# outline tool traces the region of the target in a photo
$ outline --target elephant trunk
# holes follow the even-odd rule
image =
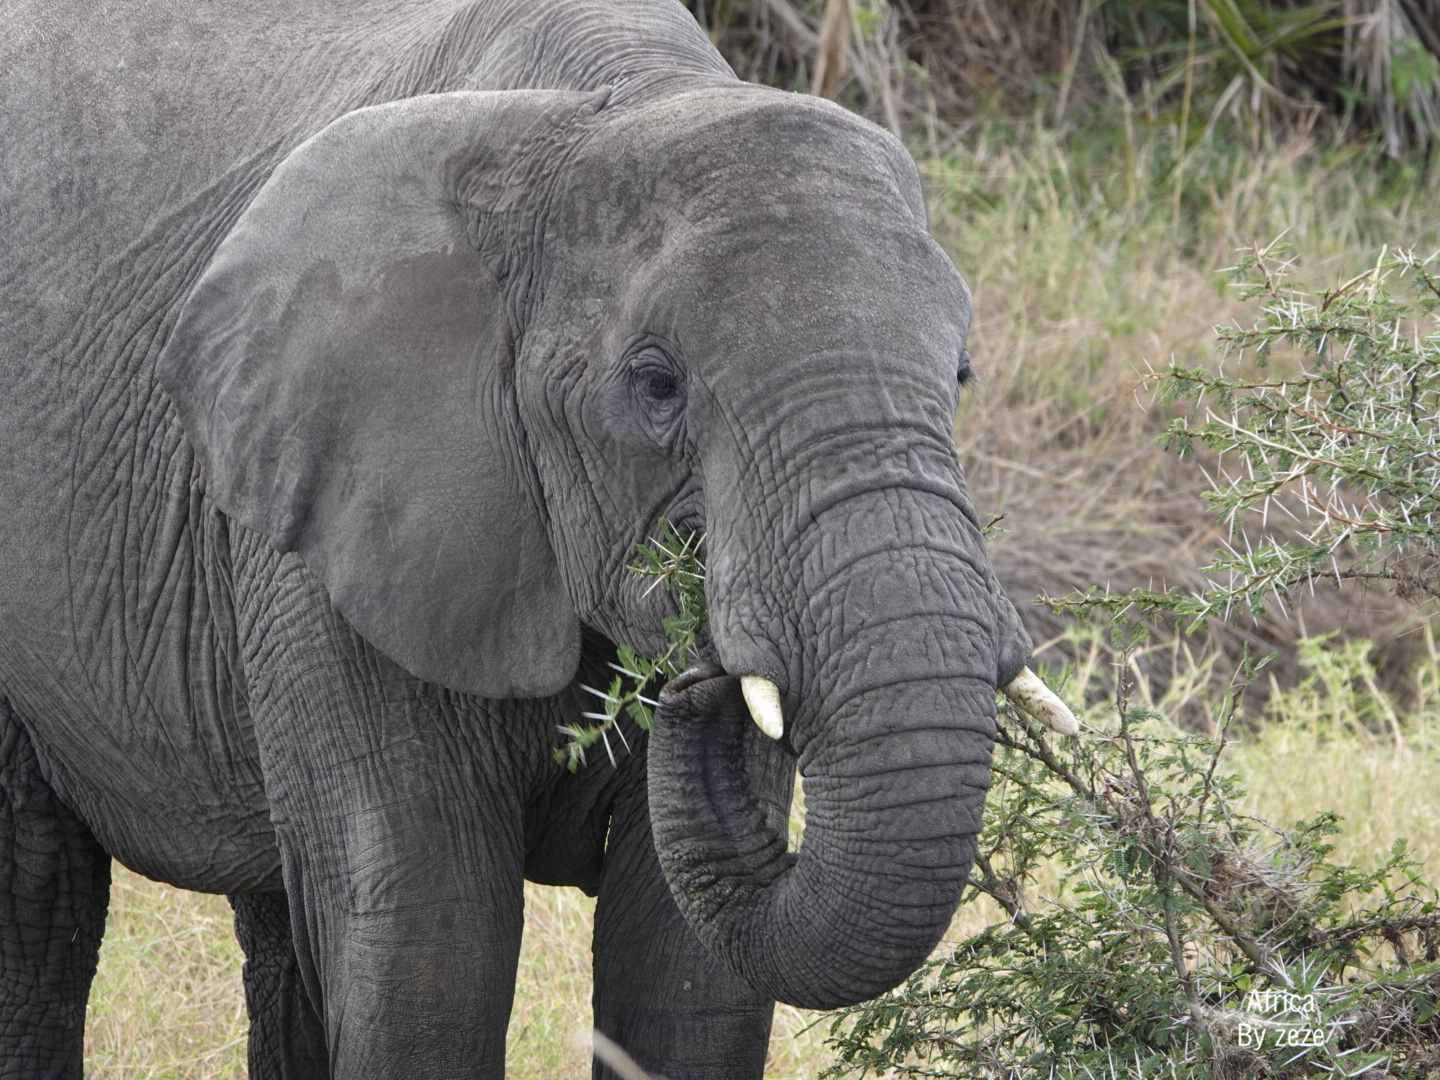
[[[677,680],[663,695],[649,749],[650,808],[657,850],[673,894],[697,936],[727,968],[776,999],[801,1007],[832,1008],[867,999],[896,985],[921,964],[945,931],[961,896],[975,849],[993,745],[997,621],[983,560],[957,558],[927,546],[852,560],[832,597],[863,586],[867,598],[889,595],[895,604],[868,609],[842,633],[819,633],[833,647],[827,656],[806,657],[806,685],[791,681],[786,737],[799,753],[807,804],[807,825],[799,853],[789,853],[783,831],[773,828],[744,768],[746,740],[757,736],[736,674]],[[949,589],[917,591],[914,583],[945,574]]]
[[[863,1000],[895,986],[922,963],[944,932],[961,895],[972,859],[989,765],[989,741],[939,733],[923,721],[948,694],[922,683],[889,693],[887,702],[859,700],[846,711],[856,715],[873,708],[898,709],[909,721],[895,730],[853,745],[841,765],[805,777],[808,812],[803,846],[791,855],[783,834],[770,827],[742,766],[742,743],[752,725],[735,677],[709,678],[671,696],[663,704],[650,745],[650,801],[657,848],[674,895],[701,940],[725,966],[775,999],[806,1008],[833,1008]],[[994,696],[990,687],[971,688],[977,713]],[[949,743],[943,762],[936,759],[942,743]]]

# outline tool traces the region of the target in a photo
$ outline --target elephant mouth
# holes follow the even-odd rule
[[[717,664],[707,661],[699,661],[665,684],[659,692],[659,699],[662,704],[671,704],[677,696],[694,686],[711,679],[727,676],[727,672]]]
[[[740,680],[742,694],[750,716],[760,730],[771,739],[786,746],[784,719],[779,689],[771,679],[757,675],[741,675]],[[661,687],[659,699],[662,704],[672,704],[679,695],[703,682],[729,675],[723,668],[712,662],[703,660],[696,663]]]
[[[697,664],[664,686],[649,744],[649,800],[656,850],[672,894],[691,928],[720,964],[770,997],[805,1008],[831,1008],[854,1003],[894,986],[920,964],[939,940],[960,896],[973,849],[977,801],[988,770],[988,753],[970,763],[927,765],[904,761],[890,784],[865,786],[861,771],[818,761],[807,774],[808,821],[798,849],[789,843],[788,818],[797,758],[792,751],[760,733],[742,692],[741,679],[712,664]],[[898,716],[922,715],[924,687],[902,701]],[[909,798],[902,786],[905,779],[917,779],[921,798]],[[925,733],[903,739],[918,747]]]

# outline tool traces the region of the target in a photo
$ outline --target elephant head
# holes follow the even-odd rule
[[[992,573],[955,453],[951,425],[968,366],[969,290],[929,233],[916,169],[897,140],[829,103],[720,80],[676,91],[514,91],[433,95],[367,108],[340,118],[288,154],[225,238],[185,304],[159,371],[198,452],[213,501],[236,520],[305,559],[356,630],[420,678],[487,697],[550,695],[574,678],[582,624],[640,651],[658,648],[669,601],[626,569],[660,518],[705,531],[715,668],[669,687],[650,749],[651,812],[659,854],[677,901],[701,939],[730,968],[776,998],[815,1008],[856,1001],[895,984],[922,961],[950,920],[973,856],[994,734],[994,691],[1021,671],[1031,646]],[[747,723],[738,676],[757,677],[778,696],[783,745],[798,757],[810,813],[798,857],[765,824],[740,766],[738,726]]]

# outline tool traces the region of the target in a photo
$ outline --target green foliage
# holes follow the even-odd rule
[[[1310,3],[1278,3],[1273,0],[1110,0],[1101,7],[1109,34],[1126,66],[1152,75],[1150,94],[1156,100],[1172,95],[1177,112],[1187,94],[1194,114],[1202,124],[1210,123],[1233,103],[1239,113],[1259,119],[1297,105],[1288,92],[1316,88],[1303,85],[1303,75],[1312,75],[1318,59],[1339,56],[1348,19],[1343,4],[1334,0],[1316,0]]]
[[[1255,615],[1322,579],[1390,581],[1402,596],[1424,603],[1440,598],[1440,319],[1440,279],[1429,269],[1434,263],[1397,248],[1364,273],[1317,297],[1286,277],[1290,265],[1273,246],[1252,250],[1233,272],[1248,297],[1261,300],[1261,312],[1252,327],[1219,327],[1223,356],[1230,360],[1253,359],[1253,371],[1235,375],[1176,364],[1157,376],[1162,404],[1190,402],[1190,414],[1169,423],[1161,440],[1184,457],[1199,443],[1218,455],[1220,471],[1207,498],[1231,532],[1232,541],[1206,570],[1218,579],[1200,595],[1138,590],[1118,597],[1092,592],[1056,602],[1061,609],[1077,613],[1103,607],[1116,615],[1130,607],[1146,618],[1172,612],[1196,624],[1211,616],[1227,620],[1240,611]],[[1285,514],[1295,522],[1295,538],[1249,541],[1243,524],[1258,513],[1262,523]],[[1412,306],[1397,301],[1386,286],[1391,276],[1407,279],[1417,299]],[[1292,354],[1283,372],[1271,361],[1277,346]]]
[[[592,724],[560,727],[570,740],[555,751],[556,761],[574,772],[587,762],[587,750],[602,743],[612,766],[616,763],[609,735],[613,733],[628,751],[618,719],[625,714],[643,730],[652,731],[654,701],[643,693],[650,684],[673,678],[688,668],[698,632],[706,625],[704,567],[699,555],[703,537],[698,533],[678,534],[666,520],[659,521],[661,535],[638,548],[638,561],[629,567],[633,573],[653,579],[650,588],[665,587],[673,593],[678,611],[663,621],[669,647],[659,658],[644,658],[623,645],[617,647],[617,662],[609,664],[614,674],[605,690],[582,684],[581,690],[597,699],[593,710],[580,713]]]
[[[1379,1064],[1398,1077],[1425,1076],[1428,1050],[1440,1042],[1440,908],[1402,842],[1372,871],[1330,860],[1336,815],[1324,814],[1282,830],[1241,812],[1242,786],[1219,765],[1250,669],[1241,673],[1221,705],[1218,738],[1180,732],[1154,711],[1132,704],[1124,660],[1135,643],[1128,630],[1116,629],[1111,640],[1119,657],[1114,714],[1062,749],[1049,743],[1040,727],[1006,711],[968,900],[985,893],[1007,916],[935,957],[896,991],[839,1013],[829,1022],[836,1063],[822,1076],[977,1077],[1266,1077],[1352,1076]]]
[[[952,946],[892,993],[836,1014],[830,1029],[837,1060],[824,1076],[1093,1078],[1103,1076],[1207,1078],[1349,1076],[1427,1077],[1440,1061],[1440,899],[1401,840],[1369,871],[1332,858],[1339,817],[1330,812],[1280,828],[1242,811],[1244,791],[1221,761],[1245,689],[1263,665],[1244,664],[1218,706],[1214,738],[1183,732],[1159,712],[1132,702],[1131,659],[1146,637],[1134,617],[1226,618],[1286,597],[1320,577],[1388,580],[1420,602],[1440,596],[1440,328],[1440,284],[1425,261],[1399,249],[1337,289],[1314,296],[1286,278],[1275,246],[1251,252],[1234,273],[1262,309],[1253,326],[1220,329],[1224,357],[1240,375],[1174,365],[1157,377],[1164,403],[1192,406],[1161,437],[1172,450],[1189,455],[1202,445],[1219,458],[1210,504],[1237,538],[1208,569],[1219,577],[1197,596],[1142,590],[1115,597],[1097,590],[1055,602],[1064,611],[1110,622],[1109,650],[1114,660],[1113,716],[1062,749],[1026,718],[1003,710],[994,776],[967,899],[986,894],[1007,917]],[[1332,647],[1310,642],[1302,658],[1312,674],[1294,693],[1331,700],[1350,726],[1402,732],[1393,704],[1377,688],[1362,645]],[[1271,512],[1294,517],[1296,538],[1245,542],[1244,525]],[[1417,299],[1403,305],[1386,288],[1390,278],[1408,279]]]

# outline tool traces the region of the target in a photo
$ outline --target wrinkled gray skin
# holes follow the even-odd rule
[[[0,1077],[79,1077],[84,1006],[108,901],[109,859],[185,888],[233,894],[252,1014],[252,1076],[344,1078],[500,1076],[522,921],[522,877],[596,891],[596,1023],[647,1067],[672,1079],[760,1077],[774,998],[816,1008],[857,1001],[893,985],[918,965],[944,930],[966,879],[991,756],[994,687],[1017,672],[1030,647],[990,570],[950,439],[971,304],[962,280],[929,236],[915,167],[895,139],[827,102],[740,84],[681,7],[669,0],[142,3],[104,10],[87,0],[11,0],[0,17],[0,238]],[[617,644],[655,650],[669,601],[625,569],[660,517],[707,530],[713,668],[669,687],[651,739],[630,728],[631,755],[570,775],[552,759]],[[745,717],[736,675],[768,675],[784,692],[786,738],[768,743]],[[803,848],[787,853],[782,824],[797,760],[810,811]]]

